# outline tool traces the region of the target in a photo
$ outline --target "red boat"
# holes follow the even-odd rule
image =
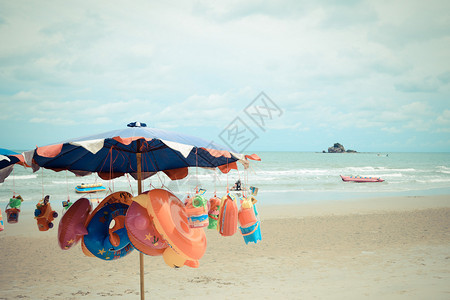
[[[348,182],[348,181],[359,182],[382,182],[385,180],[378,177],[372,177],[350,176],[346,176],[340,175],[343,181]]]

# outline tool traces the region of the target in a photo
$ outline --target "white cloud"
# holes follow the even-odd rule
[[[442,113],[442,114],[437,117],[437,123],[441,125],[450,125],[450,111],[449,109],[445,109]]]
[[[0,6],[0,34],[2,41],[0,52],[0,100],[4,110],[0,118],[3,123],[20,118],[41,124],[63,121],[62,126],[87,126],[91,124],[105,127],[137,120],[152,125],[176,130],[184,127],[223,128],[263,89],[286,113],[268,126],[273,130],[291,132],[341,132],[349,130],[379,130],[400,136],[423,130],[442,132],[447,128],[450,91],[448,82],[450,37],[447,1],[436,1],[432,4],[412,0],[407,5],[397,2],[349,1],[341,2],[329,1],[313,2],[289,0],[278,2],[254,0],[217,2],[197,1],[158,3],[138,0],[127,4],[106,1],[69,3],[51,2],[3,2]]]

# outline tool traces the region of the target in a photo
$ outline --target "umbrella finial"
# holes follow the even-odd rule
[[[145,123],[137,122],[133,122],[126,125],[129,127],[146,127],[147,125]]]

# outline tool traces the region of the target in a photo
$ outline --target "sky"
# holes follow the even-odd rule
[[[138,121],[154,127],[202,137],[227,146],[238,152],[267,151],[323,151],[338,141],[347,149],[380,152],[450,152],[450,1],[330,1],[283,0],[279,1],[213,1],[209,0],[187,1],[0,1],[0,148],[25,150],[78,137],[126,127],[129,122]]]

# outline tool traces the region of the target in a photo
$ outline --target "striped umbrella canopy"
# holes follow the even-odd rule
[[[14,164],[20,164],[26,166],[24,157],[23,155],[13,151],[4,148],[0,148],[0,183],[3,183],[6,178],[10,175],[13,170]]]
[[[173,180],[181,179],[187,176],[189,167],[218,168],[225,173],[237,168],[237,161],[248,167],[248,159],[260,160],[257,155],[245,155],[233,152],[225,147],[201,138],[159,129],[149,128],[143,123],[135,122],[129,124],[126,128],[93,135],[89,136],[71,139],[63,142],[36,148],[32,157],[34,165],[57,171],[68,170],[80,176],[87,175],[95,171],[103,179],[112,179],[128,173],[136,179],[138,178],[138,160],[141,164],[139,174],[143,180],[161,170]]]

